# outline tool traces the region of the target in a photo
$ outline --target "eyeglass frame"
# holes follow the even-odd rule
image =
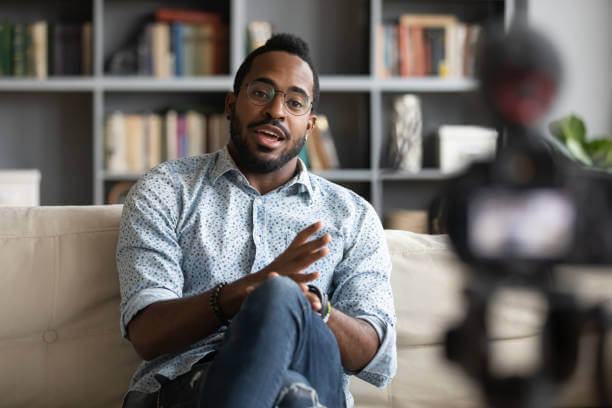
[[[272,102],[275,98],[277,94],[283,94],[283,106],[287,112],[294,116],[303,116],[313,109],[313,102],[310,97],[306,92],[294,91],[295,92],[303,95],[306,99],[306,106],[304,113],[299,114],[295,113],[288,108],[286,104],[287,100],[287,91],[276,89],[272,83],[261,79],[255,79],[246,84],[246,96],[249,101],[257,106],[265,106]],[[249,89],[253,83],[261,83],[267,85],[271,87],[274,93],[269,101],[265,103],[260,104],[253,100],[250,96]]]

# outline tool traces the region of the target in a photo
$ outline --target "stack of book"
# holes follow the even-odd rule
[[[427,14],[405,14],[400,16],[399,21],[378,26],[377,38],[379,54],[377,58],[377,76],[384,78],[393,76],[412,77],[434,76],[443,77],[473,77],[477,44],[482,31],[480,25],[459,22],[455,15]]]
[[[146,24],[137,44],[137,70],[139,75],[152,75],[157,77],[184,76],[198,76],[222,74],[228,72],[228,41],[227,28],[219,13],[191,10],[161,8],[156,11],[156,21]]]
[[[308,138],[300,156],[308,168],[314,170],[326,170],[339,168],[340,164],[337,151],[326,115],[318,114],[316,125]]]
[[[29,24],[18,23],[0,22],[0,76],[27,77],[45,78],[50,75],[60,76],[73,75],[92,75],[92,26],[90,22],[80,23],[57,23],[51,24],[45,21],[37,21]]]
[[[155,166],[163,161],[175,159],[180,157],[197,155],[218,150],[227,144],[229,136],[229,124],[223,114],[205,114],[195,110],[179,111],[171,109],[164,113],[128,114],[120,112],[115,112],[106,117],[105,130],[105,168],[110,173],[141,173]]]

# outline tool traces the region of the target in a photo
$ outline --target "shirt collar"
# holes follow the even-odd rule
[[[214,167],[213,168],[211,173],[211,177],[213,184],[216,183],[217,179],[224,174],[228,172],[235,172],[240,173],[238,168],[230,154],[226,145],[223,149],[218,152]]]
[[[242,174],[238,168],[229,151],[227,145],[219,152],[210,176],[214,185],[219,177],[226,173],[231,172],[238,174]],[[285,187],[297,185],[297,191],[301,193],[306,192],[311,199],[313,195],[313,190],[310,178],[306,166],[298,156],[296,176],[289,180]]]

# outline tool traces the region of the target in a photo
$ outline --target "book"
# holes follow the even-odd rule
[[[324,154],[324,162],[327,169],[336,169],[340,167],[340,163],[336,147],[329,124],[327,116],[323,114],[319,114],[317,118],[316,126]]]
[[[52,52],[49,56],[50,61],[49,66],[52,75],[60,76],[65,75],[80,75],[82,72],[82,58],[81,54],[82,38],[82,29],[81,24],[71,23],[57,23],[50,26],[49,41]]]
[[[176,148],[178,157],[183,157],[187,155],[187,134],[186,117],[184,113],[178,113],[177,116],[177,128],[176,126],[177,132],[177,146]]]
[[[178,113],[174,110],[168,110],[165,115],[165,124],[166,146],[166,159],[171,160],[175,159],[179,157],[177,148],[178,144],[178,135],[177,131],[178,127],[177,123],[178,119]]]
[[[184,75],[210,75],[228,72],[228,50],[229,46],[227,25],[223,22],[221,14],[216,12],[185,9],[161,8],[156,11],[156,21],[184,24],[183,49],[178,52],[184,54]],[[177,41],[176,46],[179,51],[181,42]]]
[[[43,79],[47,77],[48,72],[47,67],[48,60],[47,53],[47,41],[48,35],[47,22],[43,21],[37,21],[28,26],[29,35],[30,39],[28,49],[28,68],[30,76],[33,76],[39,79]]]
[[[185,48],[183,44],[183,40],[184,34],[185,24],[180,22],[173,22],[170,27],[170,34],[171,38],[170,43],[171,47],[171,51],[174,56],[174,76],[181,77],[185,75]]]
[[[153,74],[155,77],[162,78],[169,77],[173,69],[173,63],[170,51],[170,28],[167,22],[157,22],[152,24],[152,60]]]
[[[310,135],[306,141],[306,150],[311,170],[315,171],[326,169],[320,156],[321,149],[320,146],[320,142],[318,136],[318,131],[314,130]]]
[[[107,117],[105,124],[105,129],[104,133],[105,137],[104,144],[105,167],[108,172],[115,173],[123,173],[128,171],[127,164],[126,128],[124,115],[120,112],[114,112]]]
[[[145,147],[146,145],[145,154],[145,168],[148,169],[154,167],[163,161],[163,151],[162,147],[163,145],[162,141],[163,137],[162,122],[161,115],[153,113],[145,114]]]
[[[145,170],[145,144],[144,121],[142,115],[136,114],[129,114],[125,116],[126,123],[127,157],[127,163],[128,171],[135,173],[141,172]]]
[[[12,25],[7,22],[0,22],[0,76],[12,76]]]
[[[460,72],[456,49],[451,53],[451,48],[457,47],[455,29],[458,23],[457,17],[449,14],[402,14],[399,19],[399,27],[403,26],[408,27],[408,31],[414,34],[409,36],[410,40],[410,46],[415,49],[413,62],[415,69],[415,76],[429,75],[454,76]],[[422,35],[419,29],[412,29],[413,27],[423,29]],[[421,53],[421,45],[424,49]]]
[[[16,77],[28,76],[27,55],[27,25],[18,23],[13,25],[12,38],[12,48],[11,52],[12,62],[12,74]]]
[[[187,156],[196,156],[206,152],[206,117],[198,111],[190,110],[185,113],[186,119],[187,149]]]
[[[183,30],[182,43],[184,62],[183,60],[184,75],[189,76],[194,76],[199,75],[197,70],[198,50],[198,30],[197,25],[191,24],[184,24]]]
[[[196,56],[195,61],[196,65],[195,69],[196,75],[213,75],[215,72],[215,27],[208,23],[204,23],[196,25],[196,45],[195,50]]]
[[[229,142],[229,123],[224,114],[215,114],[217,113],[209,115],[208,119],[207,150],[209,152],[214,152],[224,147]]]
[[[91,22],[86,22],[82,25],[81,46],[82,51],[81,56],[82,60],[81,61],[82,67],[81,69],[82,75],[86,75],[89,76],[93,75],[93,28]]]

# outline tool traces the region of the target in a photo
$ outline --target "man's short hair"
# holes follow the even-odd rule
[[[244,79],[251,67],[253,60],[258,56],[267,52],[274,51],[283,51],[297,56],[307,63],[312,71],[314,84],[313,91],[312,110],[315,111],[319,98],[319,81],[318,74],[311,60],[309,52],[309,48],[306,42],[297,36],[290,34],[285,33],[274,35],[262,46],[252,51],[245,59],[240,66],[235,77],[233,86],[234,94],[238,95]]]

